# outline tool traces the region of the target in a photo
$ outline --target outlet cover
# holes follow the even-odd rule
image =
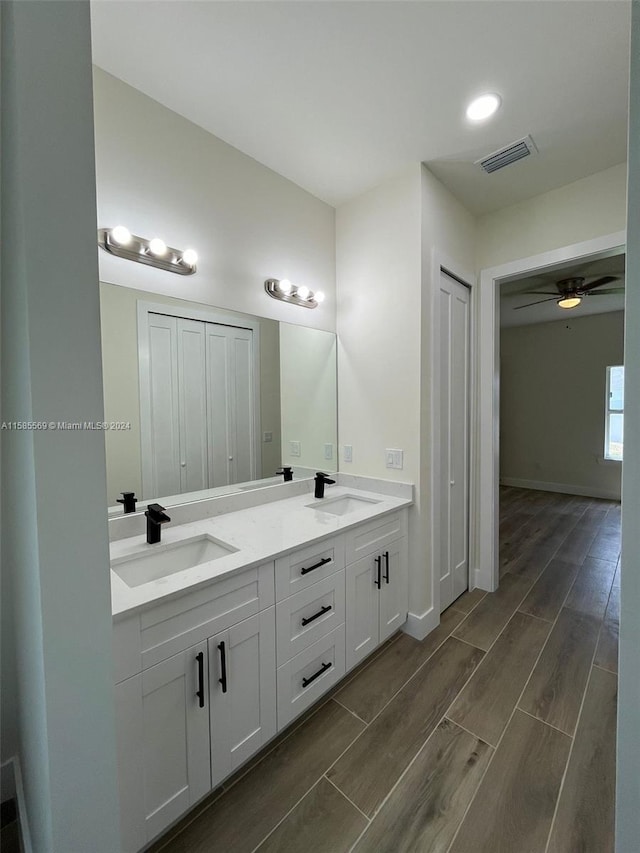
[[[333,460],[333,445],[330,443],[326,443],[324,446],[324,460],[328,461]]]
[[[273,434],[271,431],[267,431],[263,433],[263,442],[266,443],[272,443],[273,439]]]
[[[386,467],[389,469],[394,469],[403,470],[403,450],[399,449],[385,449]]]
[[[353,460],[353,449],[352,445],[344,445],[343,450],[343,459],[345,463],[351,463]]]
[[[301,457],[301,441],[290,441],[290,456],[295,457]]]

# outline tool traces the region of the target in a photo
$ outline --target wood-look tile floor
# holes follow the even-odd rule
[[[156,853],[345,853],[607,853],[614,851],[615,741],[619,591],[620,505],[614,502],[503,487],[501,491],[500,553],[501,583],[497,593],[467,592],[442,615],[441,625],[421,643],[400,632],[252,762],[150,848]]]

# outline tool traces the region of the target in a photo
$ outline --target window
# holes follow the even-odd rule
[[[623,457],[624,382],[624,366],[611,366],[607,367],[606,400],[605,445],[605,459],[622,461]]]

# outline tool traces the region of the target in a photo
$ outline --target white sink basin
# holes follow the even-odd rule
[[[306,506],[315,510],[337,516],[342,516],[362,509],[369,505],[380,503],[378,500],[352,495],[344,495],[331,499],[322,499]]]
[[[130,587],[136,587],[194,567],[228,555],[237,551],[237,549],[205,534],[165,546],[148,545],[148,552],[129,557],[118,558],[111,563],[112,570]]]

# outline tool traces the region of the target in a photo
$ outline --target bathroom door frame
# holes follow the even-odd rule
[[[142,485],[142,491],[146,496],[145,485],[152,481],[151,459],[145,448],[145,441],[151,430],[151,414],[149,393],[150,357],[148,317],[150,313],[159,314],[184,319],[251,330],[252,334],[254,383],[253,418],[254,442],[254,464],[253,479],[258,479],[258,474],[262,472],[261,441],[261,419],[260,402],[261,398],[260,379],[260,327],[259,320],[253,320],[245,316],[161,303],[137,300],[138,370],[140,413],[140,442]],[[152,497],[162,498],[161,494]]]
[[[545,268],[549,271],[573,261],[584,262],[595,256],[617,255],[626,248],[626,231],[613,233],[481,270],[479,276],[479,296],[477,310],[478,347],[476,356],[478,364],[477,459],[475,506],[478,514],[474,517],[477,530],[473,577],[473,586],[491,592],[499,587],[499,493],[500,341],[500,284]]]

